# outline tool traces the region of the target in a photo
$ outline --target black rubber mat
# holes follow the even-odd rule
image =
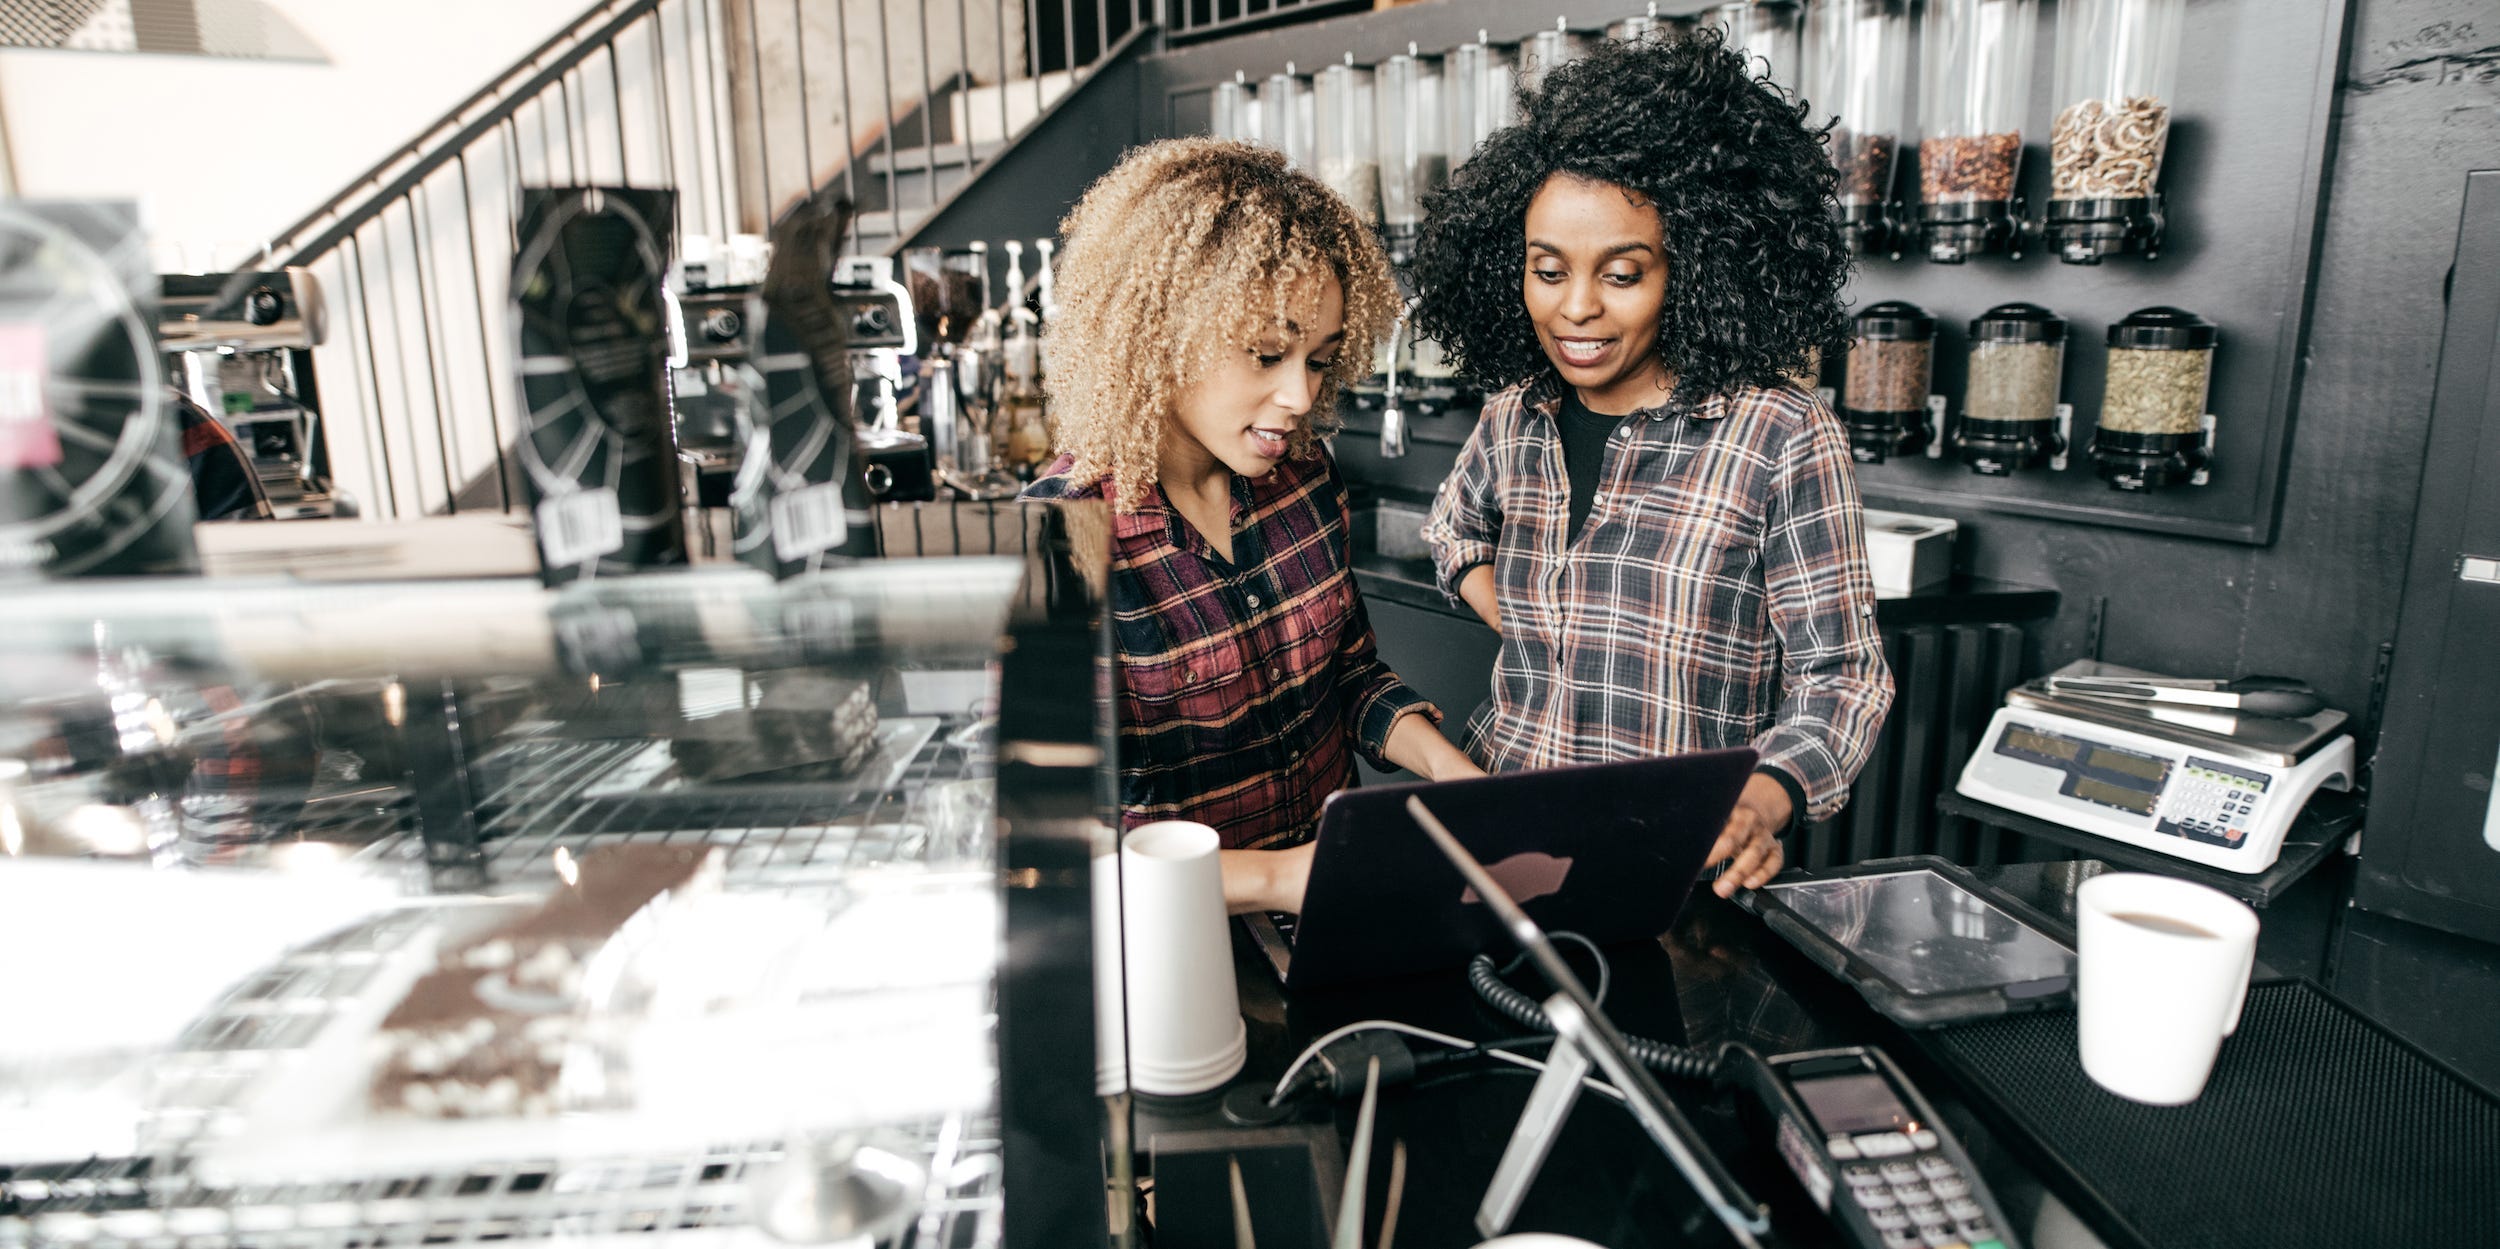
[[[2033,1138],[2048,1157],[2087,1187],[2132,1240],[2151,1246],[2233,1247],[2500,1246],[2500,1101],[2370,1024],[2305,981],[2252,985],[2239,1030],[2226,1041],[2204,1093],[2187,1107],[2165,1108],[2137,1104],[2100,1089],[2081,1071],[2073,1013],[2020,1015],[1924,1034],[1937,1057],[1959,1069],[1973,1099]]]

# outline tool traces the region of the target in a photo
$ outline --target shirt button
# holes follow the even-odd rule
[[[1194,669],[1185,669],[1183,675],[1185,681],[1194,681],[1196,676]]]
[[[1281,681],[1282,677],[1282,673],[1281,666],[1270,666],[1269,674],[1272,681]]]
[[[1253,608],[1257,608],[1261,605],[1261,601],[1258,595],[1254,594],[1248,594],[1246,600],[1249,606]]]

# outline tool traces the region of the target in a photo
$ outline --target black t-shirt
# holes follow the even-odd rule
[[[1593,506],[1594,496],[1602,477],[1606,442],[1623,418],[1596,413],[1583,403],[1574,387],[1564,385],[1558,425],[1569,492],[1567,543],[1576,541]]]

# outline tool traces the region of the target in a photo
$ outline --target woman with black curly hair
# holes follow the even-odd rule
[[[1474,610],[1502,635],[1490,702],[1467,728],[1470,754],[1498,771],[1753,745],[1762,759],[1712,853],[1721,896],[1768,881],[1784,861],[1778,837],[1802,819],[1830,817],[1843,804],[1891,701],[1864,549],[1862,511],[1844,430],[1829,410],[1796,381],[1819,346],[1841,339],[1848,253],[1832,212],[1834,172],[1804,111],[1708,31],[1684,40],[1610,44],[1551,73],[1523,103],[1523,121],[1490,137],[1429,203],[1416,270],[1420,326],[1492,395],[1425,527],[1443,593]]]

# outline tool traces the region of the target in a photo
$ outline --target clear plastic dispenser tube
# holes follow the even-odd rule
[[[2201,481],[2210,461],[2209,386],[2219,335],[2216,325],[2196,314],[2176,307],[2160,306],[2137,310],[2109,327],[2103,397],[2091,448],[2101,476],[2116,490],[2135,491]]]
[[[2062,0],[2059,10],[2052,103],[2055,110],[2049,135],[2050,201],[2045,227],[2051,244],[2068,263],[2093,264],[2112,254],[2158,251],[2164,216],[2157,186],[2171,129],[2186,0]]]
[[[1313,170],[1314,114],[1310,79],[1296,74],[1294,63],[1288,62],[1284,70],[1267,78],[1259,93],[1261,135],[1264,141],[1284,152],[1294,167],[1308,171]]]
[[[1452,48],[1445,62],[1443,93],[1447,106],[1446,140],[1450,167],[1456,169],[1488,135],[1512,123],[1515,115],[1514,72],[1511,55],[1487,42],[1486,32],[1479,30],[1477,40]]]
[[[1218,84],[1212,94],[1210,132],[1215,138],[1251,142],[1260,141],[1262,131],[1257,88],[1247,83],[1245,75],[1237,71],[1233,81]]]
[[[1408,50],[1383,62],[1376,71],[1374,115],[1376,121],[1382,225],[1393,263],[1403,264],[1411,258],[1414,239],[1423,220],[1423,198],[1446,181],[1449,164],[1441,66],[1419,55],[1417,46],[1409,43]]]
[[[2066,448],[2058,428],[2058,412],[2068,324],[2045,308],[2030,303],[2011,303],[1991,308],[1969,323],[1969,350],[1961,418],[1952,439],[1953,449],[1974,472],[1995,477],[2045,464]]]
[[[1918,117],[1919,219],[1931,261],[1956,264],[1972,254],[2012,249],[2016,241],[2014,206],[2024,140],[2023,124],[2029,102],[2038,0],[1928,0],[1923,19]]]
[[[1723,30],[1728,46],[1759,60],[1757,66],[1776,83],[1794,92],[1803,86],[1802,6],[1793,0],[1740,0],[1719,5],[1704,12],[1699,21]]]
[[[1848,430],[1854,459],[1870,464],[1921,450],[1929,443],[1928,396],[1932,389],[1933,348],[1937,324],[1935,318],[1916,305],[1900,301],[1883,301],[1864,310],[1855,318],[1853,342],[1847,362],[1842,415]]]
[[[1909,136],[1908,89],[1905,74],[1910,24],[1909,0],[1814,0],[1806,12],[1806,40],[1815,80],[1806,91],[1813,116],[1837,118],[1829,141],[1838,176],[1837,200],[1854,245],[1865,251],[1888,250],[1895,246],[1889,206],[1897,161]]]
[[[1326,67],[1317,75],[1314,93],[1314,146],[1317,176],[1351,206],[1359,219],[1370,225],[1379,222],[1381,192],[1375,121],[1375,76],[1373,70],[1355,66],[1349,53],[1343,63]]]

